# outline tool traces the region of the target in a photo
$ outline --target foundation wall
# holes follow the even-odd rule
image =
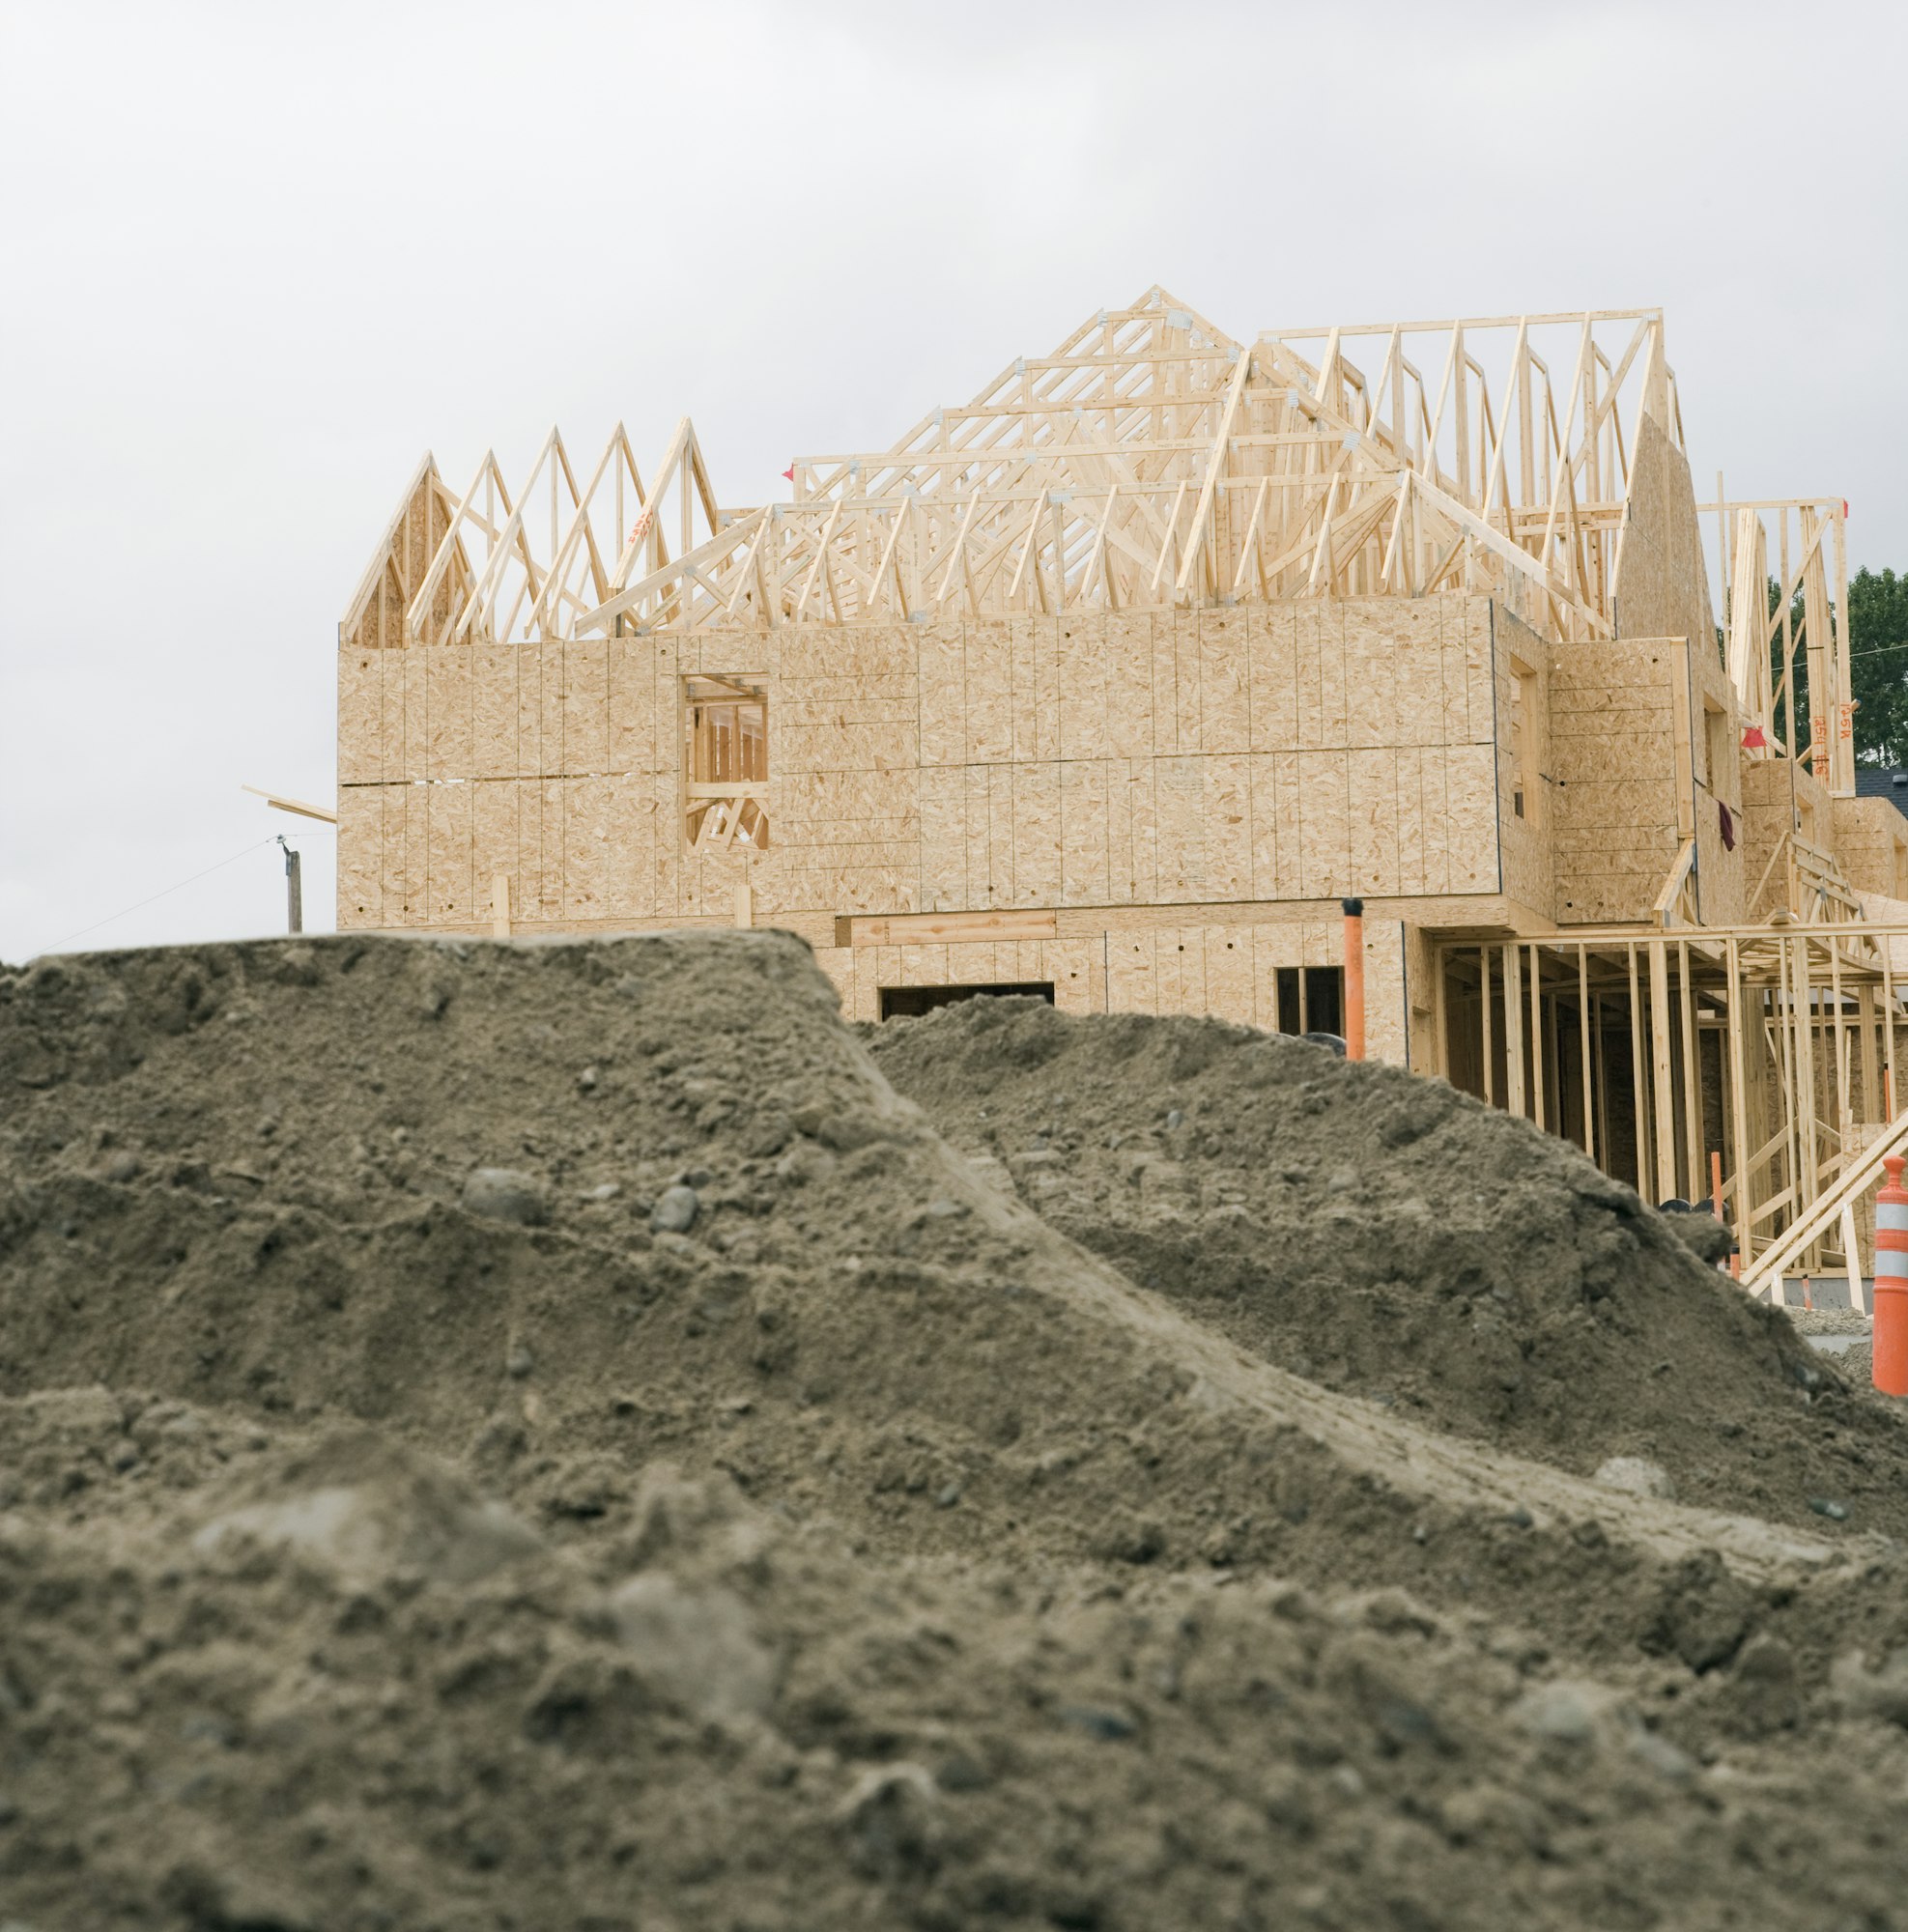
[[[882,987],[1052,981],[1060,1010],[1205,1014],[1274,1032],[1280,1025],[1275,973],[1280,967],[1343,965],[1343,920],[1254,924],[1111,927],[1096,935],[1051,940],[912,946],[859,946],[819,949],[816,957],[840,990],[844,1014],[854,1019],[877,1019]],[[1367,1048],[1369,1057],[1402,1065],[1410,1060],[1405,955],[1408,927],[1397,920],[1365,922]]]

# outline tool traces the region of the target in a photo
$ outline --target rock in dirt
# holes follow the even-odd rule
[[[1675,1493],[1673,1481],[1660,1463],[1637,1457],[1615,1457],[1607,1460],[1596,1467],[1593,1479],[1606,1487],[1663,1499],[1672,1499]]]
[[[664,1693],[703,1717],[730,1720],[764,1716],[774,1693],[776,1672],[773,1655],[756,1639],[746,1605],[731,1591],[718,1587],[689,1590],[666,1574],[638,1576],[619,1587],[611,1598],[619,1635]]]
[[[649,1218],[651,1228],[658,1232],[685,1234],[695,1225],[699,1209],[699,1197],[695,1187],[680,1181],[666,1188],[652,1208]]]
[[[472,1170],[465,1180],[461,1199],[467,1212],[528,1227],[541,1225],[548,1217],[548,1198],[542,1183],[527,1174],[500,1167],[483,1167]]]

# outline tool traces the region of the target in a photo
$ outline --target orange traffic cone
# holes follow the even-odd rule
[[[1904,1162],[1900,1156],[1886,1157],[1887,1179],[1876,1195],[1875,1272],[1872,1341],[1872,1383],[1879,1391],[1894,1396],[1908,1396],[1908,1192],[1901,1184]]]

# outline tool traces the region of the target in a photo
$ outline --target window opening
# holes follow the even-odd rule
[[[1343,994],[1343,969],[1338,967],[1284,967],[1275,969],[1278,1033],[1296,1037],[1311,1031],[1342,1035]]]
[[[1733,746],[1727,714],[1722,708],[1705,704],[1704,717],[1708,784],[1714,796],[1723,797],[1734,789],[1729,781]]]
[[[684,679],[685,834],[690,850],[699,852],[736,848],[763,851],[769,844],[766,694],[763,683],[739,676],[698,675]]]
[[[1514,816],[1534,826],[1538,819],[1539,779],[1536,767],[1535,725],[1537,703],[1535,671],[1514,656],[1510,661],[1509,750],[1512,772],[1512,798]]]

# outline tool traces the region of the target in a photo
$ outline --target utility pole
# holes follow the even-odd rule
[[[302,932],[300,854],[280,834],[276,838],[284,853],[287,889],[288,932],[298,934]]]

